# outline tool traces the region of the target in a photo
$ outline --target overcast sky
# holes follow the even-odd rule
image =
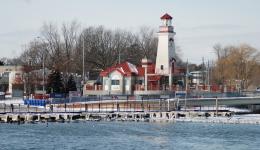
[[[69,22],[76,20],[81,23],[81,27],[85,27],[93,25],[102,25],[110,29],[120,28],[130,30],[134,30],[142,26],[148,26],[157,29],[161,22],[159,18],[166,12],[173,16],[173,23],[175,27],[176,35],[176,43],[181,49],[183,59],[196,63],[200,63],[203,56],[206,60],[215,58],[212,48],[214,44],[219,43],[223,45],[230,44],[234,44],[247,43],[260,50],[260,0],[91,0],[0,0],[0,1],[0,57],[17,57],[22,51],[24,45],[38,36],[43,23],[50,22],[60,25],[64,22]]]

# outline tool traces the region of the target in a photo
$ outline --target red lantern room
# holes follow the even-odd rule
[[[171,26],[171,23],[172,17],[168,14],[167,13],[165,14],[160,18],[163,22],[163,26]]]

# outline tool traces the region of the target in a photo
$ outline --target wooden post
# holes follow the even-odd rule
[[[159,101],[159,110],[162,111],[161,102],[161,98]]]
[[[168,105],[168,111],[170,111],[170,101],[171,100],[167,99]]]
[[[82,104],[80,102],[80,112],[82,112]]]
[[[127,96],[127,102],[126,106],[127,104],[126,111],[128,111],[128,100],[129,96]]]
[[[88,104],[85,103],[85,112],[89,111],[88,110]]]
[[[218,98],[216,98],[216,116],[218,116]]]
[[[134,103],[134,113],[136,110],[136,100]]]
[[[14,111],[14,105],[12,104],[10,104],[10,112],[13,113]]]
[[[29,107],[30,107],[28,103],[27,105],[27,111],[29,114]]]

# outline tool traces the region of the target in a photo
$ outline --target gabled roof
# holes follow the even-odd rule
[[[135,65],[131,64],[132,63],[125,61],[127,62],[125,62],[118,64],[115,65],[104,70],[100,72],[100,76],[105,77],[103,76],[108,76],[111,72],[115,71],[115,70],[121,73],[122,75],[127,76],[131,76],[133,74],[137,75],[138,73],[138,71]]]
[[[120,63],[106,69],[100,72],[100,76],[103,77],[107,77],[108,75],[114,71],[118,71],[120,73],[124,76],[129,76],[136,75],[134,76],[144,77],[145,75],[145,68],[144,68],[141,66],[136,67],[134,64],[130,64],[132,63],[125,61],[127,62]],[[151,75],[148,76],[157,76],[156,79],[154,77],[150,77],[154,79],[151,80],[157,80],[161,78],[159,76],[155,75],[155,64],[151,63],[153,64],[149,64],[147,69],[147,73]],[[172,69],[173,76],[174,75],[183,74],[185,72],[185,68],[174,66]]]
[[[173,18],[168,14],[167,13],[163,15],[160,19],[172,20],[171,19]]]

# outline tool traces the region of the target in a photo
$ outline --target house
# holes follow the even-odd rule
[[[6,65],[4,66],[0,66],[0,90],[8,95],[16,96],[21,97],[23,96],[23,66],[12,66]]]

